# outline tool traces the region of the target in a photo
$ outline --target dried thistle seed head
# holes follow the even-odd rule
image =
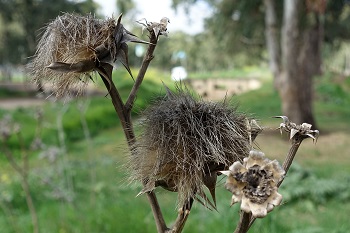
[[[268,212],[272,211],[274,207],[280,204],[282,200],[282,196],[278,192],[278,184],[284,177],[285,172],[276,160],[271,161],[264,156],[264,153],[256,151],[251,151],[249,157],[245,158],[243,164],[238,161],[232,164],[227,171],[222,171],[221,173],[228,176],[225,186],[233,195],[232,196],[231,205],[241,201],[241,209],[247,213],[252,212],[253,217],[265,217]]]
[[[120,22],[121,16],[116,20],[112,18],[104,20],[95,18],[92,14],[84,16],[66,13],[57,18],[47,25],[38,44],[37,50],[33,60],[29,65],[34,81],[42,83],[47,82],[51,83],[57,96],[62,96],[71,88],[75,88],[80,92],[91,78],[91,72],[110,69],[112,63],[118,60],[130,71],[128,64],[126,42],[130,41],[135,42],[148,43],[137,39],[138,38],[126,30]]]
[[[141,193],[153,190],[157,186],[161,186],[169,190],[178,192],[178,205],[183,205],[189,198],[200,199],[206,204],[211,204],[204,191],[204,185],[208,188],[215,202],[215,189],[217,173],[236,161],[241,161],[248,155],[251,148],[250,141],[250,133],[247,126],[247,116],[238,112],[225,101],[220,103],[208,102],[196,98],[187,90],[179,88],[176,93],[168,91],[168,96],[157,102],[143,113],[142,132],[136,143],[129,163],[132,171],[131,178],[145,184],[144,188]]]

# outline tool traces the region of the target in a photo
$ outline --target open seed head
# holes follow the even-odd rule
[[[236,108],[230,106],[225,101],[217,103],[204,101],[196,98],[186,90],[180,89],[175,93],[168,91],[168,96],[157,102],[143,113],[142,132],[135,145],[130,161],[131,178],[142,182],[146,184],[141,193],[153,190],[157,185],[169,190],[178,192],[178,205],[182,205],[191,198],[201,199],[205,205],[209,200],[205,194],[204,187],[208,188],[215,202],[215,189],[217,173],[237,161],[243,161],[244,157],[248,156],[251,148],[249,127],[247,125],[247,115],[238,112]]]
[[[275,206],[277,206],[282,202],[282,197],[278,192],[278,183],[284,178],[285,172],[276,160],[272,161],[265,157],[264,153],[251,150],[249,157],[244,158],[243,163],[236,161],[229,168],[228,170],[220,172],[228,177],[225,186],[232,194],[231,205],[241,202],[241,209],[247,213],[251,212],[254,217],[265,217],[267,213],[273,210]]]
[[[39,82],[48,82],[52,85],[57,96],[63,96],[69,89],[74,88],[80,93],[91,78],[91,73],[102,67],[105,69],[107,64],[112,65],[116,60],[120,60],[129,72],[127,53],[127,42],[135,42],[146,43],[148,42],[142,41],[125,29],[121,23],[121,14],[117,20],[110,18],[104,20],[96,18],[91,14],[84,16],[76,14],[65,13],[57,18],[47,25],[39,41],[33,61],[29,65],[34,81]]]

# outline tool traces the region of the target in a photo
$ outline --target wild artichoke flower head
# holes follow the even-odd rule
[[[231,205],[241,201],[241,209],[247,213],[251,212],[254,217],[265,217],[268,212],[272,211],[274,207],[280,204],[282,200],[282,196],[278,192],[278,184],[284,177],[285,172],[276,160],[271,161],[264,156],[264,153],[256,151],[251,151],[249,157],[243,159],[243,164],[238,161],[232,164],[227,171],[220,172],[228,177],[225,186],[233,195],[232,198]]]
[[[112,69],[113,62],[119,60],[127,69],[131,75],[128,63],[127,50],[128,52],[127,42],[131,42],[148,43],[139,39],[124,28],[121,22],[121,15],[116,21],[113,17],[105,20],[99,19],[90,14],[85,16],[74,14],[65,13],[57,18],[47,25],[39,42],[37,50],[33,60],[29,67],[35,82],[47,82],[51,83],[57,96],[62,96],[71,88],[76,86],[78,91],[82,91],[89,80],[93,71],[98,71],[108,81],[106,76]]]
[[[175,93],[168,91],[167,97],[157,102],[143,113],[142,132],[135,145],[130,161],[131,178],[145,184],[141,194],[152,190],[159,186],[171,191],[178,191],[178,204],[181,206],[191,198],[196,199],[204,204],[208,204],[215,208],[215,188],[218,172],[226,168],[235,161],[241,161],[248,155],[251,148],[250,140],[251,128],[246,123],[250,121],[246,115],[238,112],[235,107],[230,107],[227,102],[208,102],[197,99],[186,90],[180,88]],[[204,192],[204,187],[208,188],[213,199],[213,205]]]

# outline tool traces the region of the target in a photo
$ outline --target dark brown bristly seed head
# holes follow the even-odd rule
[[[127,42],[148,43],[139,39],[134,35],[125,29],[121,22],[121,14],[117,20],[111,18],[104,20],[96,18],[90,14],[84,16],[76,14],[65,13],[48,24],[40,39],[36,53],[33,60],[28,66],[34,81],[41,84],[48,83],[52,85],[53,91],[57,97],[61,97],[68,93],[69,89],[75,89],[78,93],[82,91],[90,79],[92,71],[102,72],[104,77],[106,69],[113,68],[113,64],[116,60],[120,61],[131,75],[131,73],[128,62],[128,49]],[[108,79],[103,81],[111,82]]]
[[[115,20],[111,18],[106,20],[97,19],[92,15],[83,16],[76,14],[65,13],[54,20],[47,25],[39,41],[33,61],[29,64],[29,68],[34,81],[51,84],[56,95],[60,97],[67,93],[71,89],[75,89],[79,92],[83,91],[84,87],[91,77],[85,73],[92,71],[93,66],[88,70],[78,67],[75,71],[59,72],[50,67],[64,69],[65,64],[72,64],[78,66],[83,61],[95,61],[98,55],[94,49],[102,45],[110,51],[115,51],[116,49],[113,39],[113,35],[115,27]],[[79,72],[80,69],[84,72]]]
[[[156,184],[162,183],[178,192],[178,202],[180,206],[190,198],[202,197],[206,202],[203,186],[215,191],[216,178],[217,172],[229,166],[236,161],[240,161],[249,154],[251,148],[246,115],[238,112],[235,107],[230,107],[226,101],[218,103],[204,101],[196,98],[186,89],[179,87],[176,93],[168,93],[168,97],[157,102],[144,112],[142,126],[143,130],[133,150],[130,162],[132,172],[131,178],[148,184],[144,192],[150,191],[155,188]]]

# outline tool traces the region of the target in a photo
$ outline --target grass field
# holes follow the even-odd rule
[[[108,98],[91,99],[86,117],[91,134],[91,138],[85,136],[81,126],[81,120],[76,103],[72,102],[62,120],[65,137],[64,143],[60,142],[56,125],[57,117],[62,105],[48,105],[44,107],[44,122],[43,139],[47,146],[52,145],[62,149],[52,157],[31,151],[29,182],[39,221],[40,232],[69,233],[89,233],[134,232],[139,233],[156,232],[152,214],[145,196],[135,197],[142,187],[138,185],[129,185],[127,181],[128,172],[124,166],[128,156],[123,133]],[[350,117],[349,103],[350,97],[348,93],[349,79],[341,83],[333,82],[332,76],[325,75],[317,84],[315,110],[317,121],[321,135],[316,145],[310,140],[305,140],[301,146],[291,170],[280,190],[284,197],[283,205],[277,208],[265,218],[256,221],[250,232],[263,233],[278,233],[283,232],[298,233],[345,233],[350,231],[348,216],[350,212],[350,175],[349,171]],[[239,109],[257,117],[265,129],[257,140],[257,145],[269,158],[281,161],[289,148],[289,141],[275,129],[281,121],[270,117],[280,114],[280,105],[277,93],[270,88],[271,83],[265,80],[262,88],[242,95],[235,98],[240,105]],[[2,155],[0,161],[0,233],[21,233],[32,232],[31,219],[18,176],[10,166]],[[224,188],[224,179],[219,178],[217,185],[217,211],[209,211],[196,202],[183,232],[189,233],[196,232],[232,232],[238,219],[238,206],[229,207],[231,195]],[[22,125],[25,146],[29,146],[35,132],[34,109],[21,109],[11,112],[13,118]],[[170,226],[176,217],[176,194],[160,189],[156,189],[166,221]],[[146,83],[138,99],[137,109],[141,110],[152,100],[152,93],[161,94],[161,79],[150,78],[150,82]],[[19,161],[21,152],[18,148],[19,142],[13,137],[8,144]],[[0,116],[9,113],[2,109]],[[126,83],[120,82],[121,86],[129,87]],[[137,119],[136,112],[133,119]]]

